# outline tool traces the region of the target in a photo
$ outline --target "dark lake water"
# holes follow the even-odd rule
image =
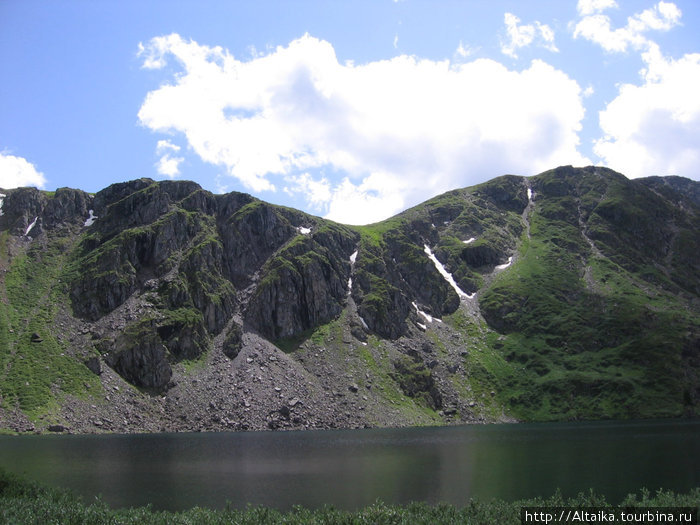
[[[111,506],[124,507],[152,504],[154,509],[185,509],[196,505],[222,509],[229,501],[234,508],[260,504],[286,510],[297,503],[311,508],[328,504],[351,510],[382,500],[387,503],[406,503],[411,501],[448,502],[462,507],[472,498],[488,499],[495,497],[508,500],[551,495],[558,487],[566,497],[592,488],[616,505],[627,494],[645,487],[655,492],[659,487],[683,492],[700,485],[700,421],[664,421],[492,425],[428,428],[327,431],[75,436],[0,436],[0,466],[51,485],[71,488],[89,500],[100,494]]]

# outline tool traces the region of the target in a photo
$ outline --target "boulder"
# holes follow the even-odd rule
[[[136,386],[159,391],[166,390],[172,376],[172,369],[168,361],[168,352],[158,334],[153,321],[147,321],[128,326],[116,340],[108,356],[108,364],[125,379]]]
[[[100,362],[99,358],[95,357],[91,357],[84,361],[84,363],[88,369],[97,375],[101,375],[102,371]]]

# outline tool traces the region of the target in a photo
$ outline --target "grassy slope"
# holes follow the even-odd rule
[[[654,284],[658,269],[651,275],[630,271],[641,255],[628,252],[631,245],[644,252],[637,239],[614,245],[612,235],[608,236],[608,245],[600,244],[611,257],[600,257],[593,255],[570,213],[577,208],[568,195],[559,197],[548,196],[540,201],[531,221],[531,238],[523,241],[517,263],[501,274],[482,296],[481,304],[505,336],[492,340],[492,346],[519,369],[515,375],[508,369],[499,378],[499,398],[518,417],[530,420],[679,416],[688,409],[688,393],[693,385],[684,380],[685,372],[681,355],[689,333],[698,333],[698,317],[678,295]],[[610,207],[610,201],[620,201],[621,188],[611,188],[599,206]],[[631,208],[635,200],[627,185],[626,208]],[[584,275],[588,264],[594,285],[587,284]],[[612,230],[619,236],[628,234],[632,227]],[[650,221],[647,215],[639,220],[642,227]],[[599,220],[599,227],[613,228]],[[583,200],[592,198],[590,192],[583,195]]]
[[[84,396],[99,392],[101,388],[97,379],[82,363],[69,354],[66,342],[60,339],[55,318],[61,305],[69,303],[66,292],[59,278],[67,259],[72,242],[69,236],[50,238],[46,247],[32,246],[25,252],[13,258],[5,275],[6,301],[0,301],[0,389],[4,408],[12,410],[19,407],[32,419],[49,412],[60,400],[63,393]],[[3,232],[0,242],[4,246],[2,255],[7,263],[7,233]],[[33,333],[41,338],[42,342],[32,342]]]
[[[490,325],[480,323],[458,311],[444,318],[465,337],[467,377],[462,380],[461,390],[483,395],[492,391],[496,401],[490,411],[496,414],[499,403],[510,415],[527,420],[539,420],[678,416],[698,411],[692,394],[698,380],[684,355],[700,332],[700,319],[688,299],[699,277],[691,265],[698,226],[646,189],[613,173],[598,175],[555,169],[532,179],[539,192],[528,230],[518,214],[524,188],[513,178],[503,177],[473,188],[449,192],[381,223],[360,228],[362,245],[375,259],[358,256],[359,271],[377,264],[393,248],[399,268],[415,268],[416,244],[428,238],[464,290],[471,291],[483,284],[482,269],[464,262],[475,253],[500,254],[501,263],[518,242],[516,262],[480,292],[480,302]],[[378,304],[386,308],[385,280],[375,277],[372,282]],[[580,229],[585,228],[603,253],[595,253]],[[464,240],[475,235],[466,255]],[[674,228],[682,233],[673,238]]]

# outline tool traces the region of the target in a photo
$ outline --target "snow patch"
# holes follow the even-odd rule
[[[352,268],[355,264],[358,253],[358,250],[357,250],[351,254],[349,259],[351,266],[351,271],[352,273]],[[348,280],[348,286],[347,284],[348,291],[348,295],[352,294],[351,293],[352,287],[352,278],[351,276]]]
[[[84,227],[88,227],[92,225],[98,217],[99,216],[94,215],[94,210],[90,209],[89,212],[89,216],[84,223]]]
[[[506,263],[502,264],[495,267],[496,270],[502,270],[508,267],[512,264],[513,257],[511,255]]]
[[[417,313],[423,317],[427,322],[432,323],[433,319],[433,317],[421,310],[419,308],[416,302],[412,302],[412,306],[416,309]]]
[[[27,236],[37,223],[38,217],[35,217],[35,218],[31,224],[29,224],[29,225],[25,231],[24,236]]]
[[[303,227],[301,226],[297,228],[298,232],[304,235],[307,235],[311,233],[311,228]]]
[[[424,251],[429,257],[433,262],[439,272],[453,288],[461,299],[472,299],[475,295],[475,293],[471,294],[467,294],[460,289],[453,277],[444,267],[436,257],[431,250],[427,244],[424,247]]]
[[[417,323],[417,326],[421,328],[424,332],[425,331],[427,330],[427,326],[423,324],[419,323]]]
[[[431,315],[419,309],[419,308],[416,302],[414,302],[416,301],[412,302],[412,306],[416,309],[417,313],[425,319],[428,323],[432,323],[434,321],[442,324],[442,320],[437,318],[432,317]]]
[[[464,244],[469,244],[475,241],[477,239],[474,237],[472,237],[468,239],[463,241]]]

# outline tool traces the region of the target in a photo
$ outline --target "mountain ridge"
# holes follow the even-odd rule
[[[60,428],[78,432],[385,426],[466,422],[697,415],[700,396],[700,263],[700,183],[678,177],[630,179],[605,168],[568,166],[530,177],[506,175],[473,187],[452,190],[374,225],[346,226],[237,193],[213,195],[192,182],[140,179],[112,185],[94,195],[64,187],[52,193],[26,188],[3,191],[0,222],[0,342],[5,349],[0,362],[0,427],[21,431]]]

